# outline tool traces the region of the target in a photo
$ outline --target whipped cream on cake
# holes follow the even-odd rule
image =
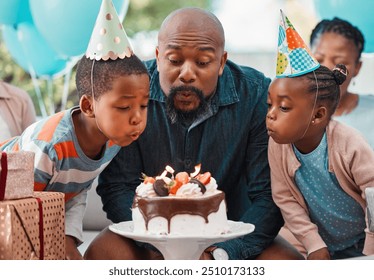
[[[180,172],[174,175],[174,171],[169,165],[161,175],[154,177],[143,175],[144,179],[142,183],[137,187],[132,208],[132,215],[134,226],[134,233],[189,236],[214,235],[227,233],[229,228],[227,220],[225,197],[224,193],[217,189],[217,184],[215,179],[211,176],[210,172],[200,173],[201,166],[197,165],[194,173]]]

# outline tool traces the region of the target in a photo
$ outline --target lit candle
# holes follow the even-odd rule
[[[190,174],[190,177],[194,178],[196,176],[200,173],[201,168],[201,164],[199,164],[195,166],[195,171],[194,172]]]

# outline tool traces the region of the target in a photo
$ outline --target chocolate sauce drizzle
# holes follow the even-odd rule
[[[219,193],[212,195],[197,198],[161,197],[145,198],[136,196],[133,204],[133,208],[138,207],[145,221],[146,225],[146,229],[148,230],[148,224],[151,219],[158,216],[164,217],[168,222],[168,231],[170,234],[170,222],[172,217],[179,214],[183,214],[198,215],[204,218],[206,223],[208,223],[208,218],[209,214],[213,213],[218,211],[221,202],[225,199],[225,195],[223,192],[219,192]]]

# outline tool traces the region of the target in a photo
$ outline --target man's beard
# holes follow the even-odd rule
[[[207,101],[205,100],[203,92],[197,88],[190,86],[181,86],[177,87],[171,87],[169,94],[166,98],[166,111],[172,123],[179,121],[186,124],[190,124],[201,116],[205,114],[209,109]],[[189,111],[183,111],[175,107],[174,100],[177,95],[183,92],[190,92],[195,94],[199,99],[199,105],[196,109]]]

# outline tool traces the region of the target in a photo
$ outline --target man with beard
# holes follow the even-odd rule
[[[283,240],[276,236],[283,223],[280,212],[272,200],[267,152],[268,137],[265,124],[267,92],[270,80],[261,73],[251,68],[239,66],[228,60],[224,46],[225,42],[223,26],[213,14],[197,8],[184,8],[173,12],[165,19],[160,29],[156,51],[156,60],[146,62],[151,78],[147,126],[140,138],[131,145],[122,149],[118,155],[100,176],[97,191],[102,198],[103,206],[109,219],[116,223],[131,220],[131,208],[136,188],[140,183],[141,172],[153,177],[160,174],[168,164],[177,172],[182,171],[192,172],[195,165],[201,163],[202,171],[210,171],[217,181],[219,188],[225,192],[229,219],[255,224],[255,231],[247,236],[216,244],[202,255],[201,259],[212,259],[217,248],[221,250],[220,258],[239,259],[269,258],[278,259],[294,259],[302,257]],[[85,259],[153,259],[162,258],[161,254],[149,244],[140,243],[113,233],[106,229],[88,246]]]

